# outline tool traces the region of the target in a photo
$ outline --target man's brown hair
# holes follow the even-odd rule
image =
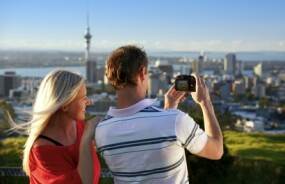
[[[127,45],[118,48],[110,54],[106,62],[106,75],[110,83],[115,89],[119,90],[123,88],[127,85],[129,85],[136,86],[137,82],[137,78],[136,78],[140,70],[144,67],[147,69],[148,63],[147,55],[145,51],[141,48],[138,47],[134,45]]]

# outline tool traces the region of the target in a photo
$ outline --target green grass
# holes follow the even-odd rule
[[[20,137],[16,138],[7,138],[0,141],[0,166],[3,167],[7,166],[12,167],[17,167],[21,166],[22,158],[22,152],[24,144],[25,144],[26,138]]]
[[[281,135],[276,135],[260,133],[246,133],[231,131],[224,131],[224,142],[229,151],[230,155],[235,156],[234,167],[230,171],[236,176],[235,178],[231,173],[228,180],[232,182],[233,178],[238,183],[267,183],[271,181],[271,178],[276,178],[273,183],[280,181],[283,181],[284,175],[285,156],[285,134]],[[0,141],[0,167],[10,166],[11,167],[21,167],[21,154],[26,138],[8,138]],[[28,183],[28,178],[20,177],[0,177],[0,183]],[[113,178],[100,178],[100,184],[109,184],[113,183]],[[100,162],[102,167],[106,167],[104,162],[99,156]],[[261,174],[263,173],[268,173],[265,175]],[[250,178],[254,178],[248,182]]]
[[[285,134],[277,134],[277,135],[261,133],[247,133],[231,131],[224,131],[224,141],[229,150],[230,154],[234,156],[237,156],[248,159],[255,159],[271,161],[281,164],[285,165]],[[21,166],[22,151],[26,138],[20,137],[16,138],[10,138],[4,139],[0,141],[0,167],[7,166],[13,167],[16,166]],[[102,167],[106,167],[103,161],[99,157]]]
[[[229,131],[223,131],[225,144],[228,148],[231,155],[240,157],[248,159],[261,160],[265,160],[274,162],[280,164],[285,165],[285,135],[277,134],[253,133],[249,133]]]

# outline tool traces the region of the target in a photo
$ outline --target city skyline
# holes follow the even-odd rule
[[[55,1],[55,0],[44,1],[28,0],[24,1],[18,0],[2,0],[0,4],[1,15],[0,20],[0,49],[23,49],[46,50],[65,50],[84,51],[84,36],[87,25],[87,10],[89,14],[89,24],[92,37],[90,51],[109,51],[126,44],[135,44],[143,46],[148,51],[214,51],[229,52],[252,51],[285,51],[285,26],[283,19],[285,15],[283,9],[285,2],[280,0],[249,1],[243,0],[233,2],[224,0],[212,1],[208,0],[196,1],[180,0],[176,1],[148,0],[107,0],[103,1],[95,0],[80,1],[70,0]]]

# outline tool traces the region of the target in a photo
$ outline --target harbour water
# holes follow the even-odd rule
[[[18,75],[22,77],[42,77],[46,76],[49,72],[53,70],[62,68],[65,69],[81,73],[84,77],[85,79],[86,77],[86,67],[84,66],[68,66],[66,67],[51,67],[33,68],[8,68],[0,69],[0,75],[4,74],[5,72],[10,71],[16,72],[16,75]]]
[[[45,76],[51,71],[58,68],[62,68],[73,71],[80,72],[86,79],[86,66],[68,66],[64,67],[46,67],[38,68],[40,67],[34,68],[0,68],[0,75],[2,75],[7,71],[12,71],[16,72],[16,74],[22,77],[43,77]],[[285,64],[285,52],[236,52],[237,60],[245,61],[283,61]],[[196,58],[202,53],[198,52],[150,52],[149,55],[155,57],[179,57],[192,58]],[[209,58],[215,58],[220,59],[224,58],[224,57],[226,53],[222,52],[204,52],[203,54]],[[245,73],[251,72],[250,73],[253,71],[245,71]]]
[[[49,72],[53,70],[62,68],[68,70],[78,72],[82,74],[85,79],[86,77],[86,66],[68,66],[66,67],[50,67],[32,68],[8,68],[0,69],[0,75],[3,75],[5,72],[12,71],[16,73],[16,75],[18,75],[22,77],[45,77]],[[251,76],[253,71],[249,70],[245,70],[244,69],[243,74],[247,76]],[[204,72],[210,74],[214,72],[210,70],[208,71],[206,71]]]
[[[267,51],[262,51],[258,52],[234,52],[236,55],[237,60],[246,61],[256,61],[260,62],[267,61],[285,61],[285,52],[281,52],[276,51],[276,52],[271,51],[265,52]],[[214,59],[223,59],[227,53],[228,52],[150,52],[148,55],[155,57],[167,57],[172,58],[170,57],[194,58],[198,58],[201,53],[209,58]]]

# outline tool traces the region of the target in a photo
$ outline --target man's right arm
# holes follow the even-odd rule
[[[219,159],[222,157],[223,153],[223,139],[221,130],[218,122],[215,115],[213,106],[211,102],[212,101],[206,101],[200,104],[203,114],[205,133],[207,134],[208,138],[207,142],[205,146],[197,155],[211,159]]]
[[[197,155],[211,159],[219,159],[222,157],[223,153],[223,138],[219,123],[218,123],[210,97],[210,95],[207,87],[203,78],[198,76],[195,74],[193,74],[196,80],[196,92],[191,92],[191,95],[195,102],[199,104],[202,110],[203,114],[204,123],[205,131],[208,137],[208,139],[205,146],[204,147]]]

